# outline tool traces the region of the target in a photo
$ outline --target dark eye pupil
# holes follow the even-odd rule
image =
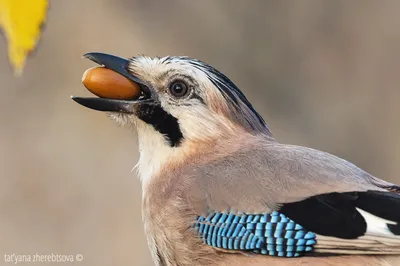
[[[172,84],[171,89],[171,93],[176,97],[182,97],[186,95],[188,91],[187,85],[185,83],[181,82],[176,82]]]

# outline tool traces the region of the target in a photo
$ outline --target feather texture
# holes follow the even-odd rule
[[[310,254],[324,253],[347,254],[400,254],[400,237],[389,226],[395,228],[399,227],[398,211],[400,204],[400,196],[392,192],[368,191],[364,192],[332,193],[314,196],[299,202],[285,204],[280,208],[280,212],[275,211],[270,214],[238,214],[213,212],[207,216],[199,216],[194,226],[206,245],[229,250],[237,250],[274,256],[287,257],[296,257],[312,250],[315,243],[315,250]],[[382,205],[379,210],[368,205],[371,199],[375,199],[375,204]]]
[[[300,146],[281,144],[274,139],[267,125],[236,85],[220,72],[202,62],[184,57],[170,57],[158,58],[138,57],[131,60],[129,70],[133,75],[147,81],[160,108],[175,118],[169,126],[161,127],[156,119],[135,118],[139,138],[140,152],[139,172],[143,181],[144,202],[149,202],[144,209],[147,232],[156,265],[228,265],[239,257],[237,253],[260,253],[274,256],[241,256],[242,265],[252,265],[256,261],[263,261],[262,265],[277,265],[272,262],[300,264],[311,262],[315,265],[339,265],[341,260],[348,261],[346,256],[321,257],[329,252],[334,255],[347,254],[400,254],[400,204],[399,187],[375,177],[347,161],[328,153]],[[173,100],[165,89],[177,77],[184,80],[193,88],[192,98]],[[362,263],[342,265],[364,265],[371,259],[360,260],[358,256],[350,256]],[[304,255],[308,257],[294,260],[284,260],[276,257],[293,257]],[[146,122],[150,127],[141,125]],[[150,115],[160,112],[149,112]]]
[[[247,214],[237,215],[225,213],[212,213],[206,217],[199,216],[195,224],[195,229],[201,236],[205,243],[214,247],[232,250],[239,250],[281,257],[296,257],[301,255],[305,252],[311,251],[315,241],[315,234],[306,230],[300,225],[288,218],[284,215],[277,212],[269,214],[255,215]]]
[[[318,234],[346,239],[355,239],[367,235],[380,236],[390,238],[398,234],[397,229],[400,225],[400,195],[392,192],[372,191],[361,192],[331,193],[313,196],[298,202],[283,204],[280,211],[292,219]]]

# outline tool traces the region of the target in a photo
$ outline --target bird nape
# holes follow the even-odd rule
[[[126,59],[102,53],[89,53],[84,56],[107,69],[91,73],[92,81],[85,84],[92,92],[101,97],[72,97],[77,103],[89,108],[105,112],[120,124],[134,128],[137,132],[140,157],[137,167],[143,190],[143,220],[151,254],[156,265],[246,265],[256,263],[271,265],[276,262],[286,265],[306,263],[310,265],[331,265],[338,257],[343,265],[364,265],[368,261],[378,265],[389,256],[400,257],[400,187],[375,177],[351,163],[331,154],[302,146],[282,144],[275,140],[267,125],[241,91],[227,76],[201,61],[181,56],[168,56],[163,58],[142,56]]]

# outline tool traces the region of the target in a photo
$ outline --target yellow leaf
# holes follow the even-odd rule
[[[48,6],[48,0],[0,0],[0,25],[5,35],[8,42],[8,54],[10,62],[14,69],[15,75],[21,75],[26,59],[30,52],[34,50],[39,40],[42,26],[45,20]]]

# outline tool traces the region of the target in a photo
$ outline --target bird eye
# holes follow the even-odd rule
[[[185,82],[181,81],[176,81],[171,84],[169,89],[171,94],[177,98],[181,98],[187,95],[189,91],[188,85]]]

